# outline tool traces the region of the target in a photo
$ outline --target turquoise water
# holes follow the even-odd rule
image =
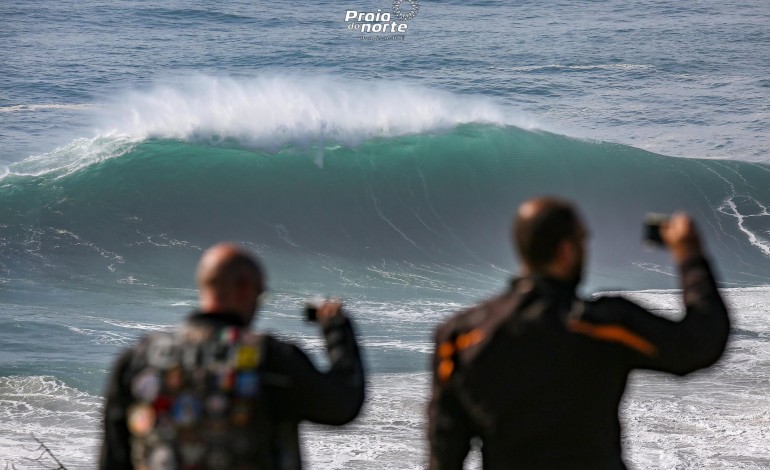
[[[517,267],[508,239],[512,214],[520,201],[540,193],[560,194],[578,202],[592,230],[585,294],[619,289],[666,315],[677,311],[677,279],[667,255],[641,246],[641,220],[645,213],[684,209],[695,215],[734,310],[736,329],[727,357],[718,368],[682,382],[651,374],[636,374],[623,410],[628,463],[637,468],[764,468],[770,461],[765,432],[770,424],[767,300],[770,274],[770,170],[768,128],[769,7],[765,3],[565,2],[548,6],[526,2],[423,2],[402,40],[367,40],[346,29],[346,9],[372,9],[372,4],[320,2],[308,8],[287,2],[259,3],[226,1],[211,5],[205,2],[43,2],[33,5],[0,5],[0,64],[0,389],[0,416],[8,425],[0,434],[0,462],[22,464],[33,455],[29,432],[42,436],[70,468],[92,468],[97,445],[102,388],[113,357],[148,331],[169,327],[184,317],[197,301],[191,274],[203,248],[224,239],[242,242],[265,259],[272,296],[257,324],[299,343],[323,365],[319,334],[299,319],[303,299],[316,293],[344,296],[358,327],[372,379],[372,397],[362,419],[341,431],[308,426],[307,458],[313,468],[420,468],[424,458],[424,416],[431,331],[445,316],[501,288]]]

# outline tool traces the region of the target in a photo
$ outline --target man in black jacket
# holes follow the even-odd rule
[[[100,461],[100,469],[301,469],[298,426],[302,420],[339,425],[349,422],[358,415],[364,399],[364,377],[361,359],[351,325],[337,303],[327,302],[318,308],[317,319],[326,339],[331,368],[325,373],[318,371],[300,349],[270,336],[249,331],[264,284],[263,274],[256,260],[248,253],[235,245],[222,244],[209,249],[202,258],[197,274],[200,296],[200,311],[194,313],[176,331],[150,335],[118,359],[109,382],[105,409],[104,438]]]
[[[716,363],[725,349],[730,325],[727,311],[721,299],[692,221],[684,214],[676,214],[661,229],[662,238],[680,269],[686,315],[680,322],[664,319],[621,297],[603,297],[588,301],[577,298],[575,290],[582,276],[586,231],[571,204],[551,197],[527,201],[519,208],[513,234],[523,265],[523,273],[503,294],[451,317],[437,330],[432,395],[429,412],[430,469],[461,469],[472,439],[481,439],[484,469],[623,469],[618,410],[629,373],[634,369],[651,369],[682,375]]]

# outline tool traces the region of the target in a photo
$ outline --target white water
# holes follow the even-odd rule
[[[500,105],[488,97],[463,95],[389,81],[367,81],[325,77],[310,77],[298,75],[265,75],[247,79],[199,75],[191,78],[157,83],[149,88],[125,90],[105,102],[91,105],[22,105],[0,108],[0,112],[15,112],[51,109],[74,109],[92,113],[92,137],[81,136],[49,152],[33,155],[0,168],[0,178],[10,175],[40,175],[54,172],[67,175],[93,164],[129,153],[137,143],[151,138],[170,139],[218,144],[234,140],[238,145],[274,151],[288,145],[323,147],[329,145],[355,146],[369,139],[446,131],[460,124],[473,123],[512,125],[526,129],[538,128],[534,120]]]
[[[98,120],[101,133],[125,134],[137,138],[162,138],[216,141],[232,138],[243,144],[260,147],[277,148],[290,143],[312,142],[328,142],[353,145],[374,137],[389,137],[448,129],[462,123],[492,123],[514,125],[524,128],[535,128],[535,122],[528,118],[517,116],[488,97],[465,96],[398,82],[378,80],[353,80],[327,76],[265,75],[249,79],[199,75],[193,78],[154,85],[146,90],[131,90],[117,97],[105,110]]]
[[[633,374],[621,412],[627,463],[632,468],[736,468],[763,469],[770,465],[770,339],[770,287],[727,289],[723,291],[731,308],[734,331],[726,355],[716,367],[681,378],[658,373],[638,372]],[[354,424],[342,428],[308,425],[304,428],[306,460],[309,468],[388,469],[422,469],[426,458],[425,415],[429,386],[428,373],[379,373],[370,378],[369,398],[362,415]],[[36,457],[29,432],[40,436],[69,468],[91,468],[97,452],[102,399],[70,387],[50,377],[0,377],[0,417],[6,425],[0,431],[1,466],[7,462],[22,466],[26,457]],[[682,314],[679,291],[655,290],[624,294],[664,316],[675,318]],[[407,351],[428,363],[431,348],[428,339],[422,336],[407,340],[383,336],[371,336],[365,342],[365,347],[393,351]],[[382,322],[391,322],[397,330],[424,329],[425,320],[440,321],[434,312],[429,312],[431,303],[413,305],[406,303],[396,307],[400,317],[382,317]],[[115,327],[118,334],[126,327],[143,330],[165,327],[161,325],[119,323]],[[322,348],[318,338],[302,335],[295,337],[308,349]],[[434,304],[436,312],[454,310],[457,306]],[[84,337],[93,342],[102,341],[103,335],[90,335],[86,332]],[[475,457],[469,466],[475,468],[479,459]]]

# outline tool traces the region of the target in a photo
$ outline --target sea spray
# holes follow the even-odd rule
[[[183,80],[153,85],[149,89],[128,91],[117,96],[97,119],[102,134],[117,133],[139,138],[161,138],[217,142],[235,139],[239,144],[275,150],[285,145],[320,141],[353,146],[375,137],[390,137],[446,130],[463,123],[489,123],[515,125],[524,128],[534,128],[535,122],[523,114],[500,106],[487,97],[459,95],[402,82],[386,81],[353,81],[327,76],[313,77],[297,75],[263,75],[252,78],[233,78],[201,75]]]

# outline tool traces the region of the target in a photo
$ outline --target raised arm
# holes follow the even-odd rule
[[[720,358],[726,346],[730,327],[729,315],[720,294],[708,263],[703,256],[700,240],[696,229],[691,219],[683,213],[677,213],[662,228],[661,234],[664,242],[669,249],[680,270],[686,316],[675,327],[676,335],[668,339],[670,344],[661,344],[660,360],[651,362],[650,366],[681,374],[687,373],[713,364]]]
[[[597,302],[592,312],[586,312],[585,319],[569,325],[574,331],[618,344],[627,352],[618,356],[619,360],[626,360],[630,366],[665,371],[682,375],[711,365],[717,361],[725,350],[730,328],[729,315],[719,292],[708,262],[702,255],[699,238],[691,220],[685,214],[676,214],[662,229],[662,238],[671,251],[680,271],[686,315],[681,321],[671,321],[653,314],[631,302],[617,298],[606,298]]]
[[[318,310],[318,322],[322,329],[325,338],[330,364],[329,370],[325,372],[318,371],[305,354],[293,345],[288,353],[285,371],[291,378],[290,394],[293,412],[298,419],[304,419],[323,424],[344,424],[354,419],[358,414],[363,404],[365,393],[365,384],[363,367],[353,328],[349,320],[342,311],[339,303],[327,303]]]

